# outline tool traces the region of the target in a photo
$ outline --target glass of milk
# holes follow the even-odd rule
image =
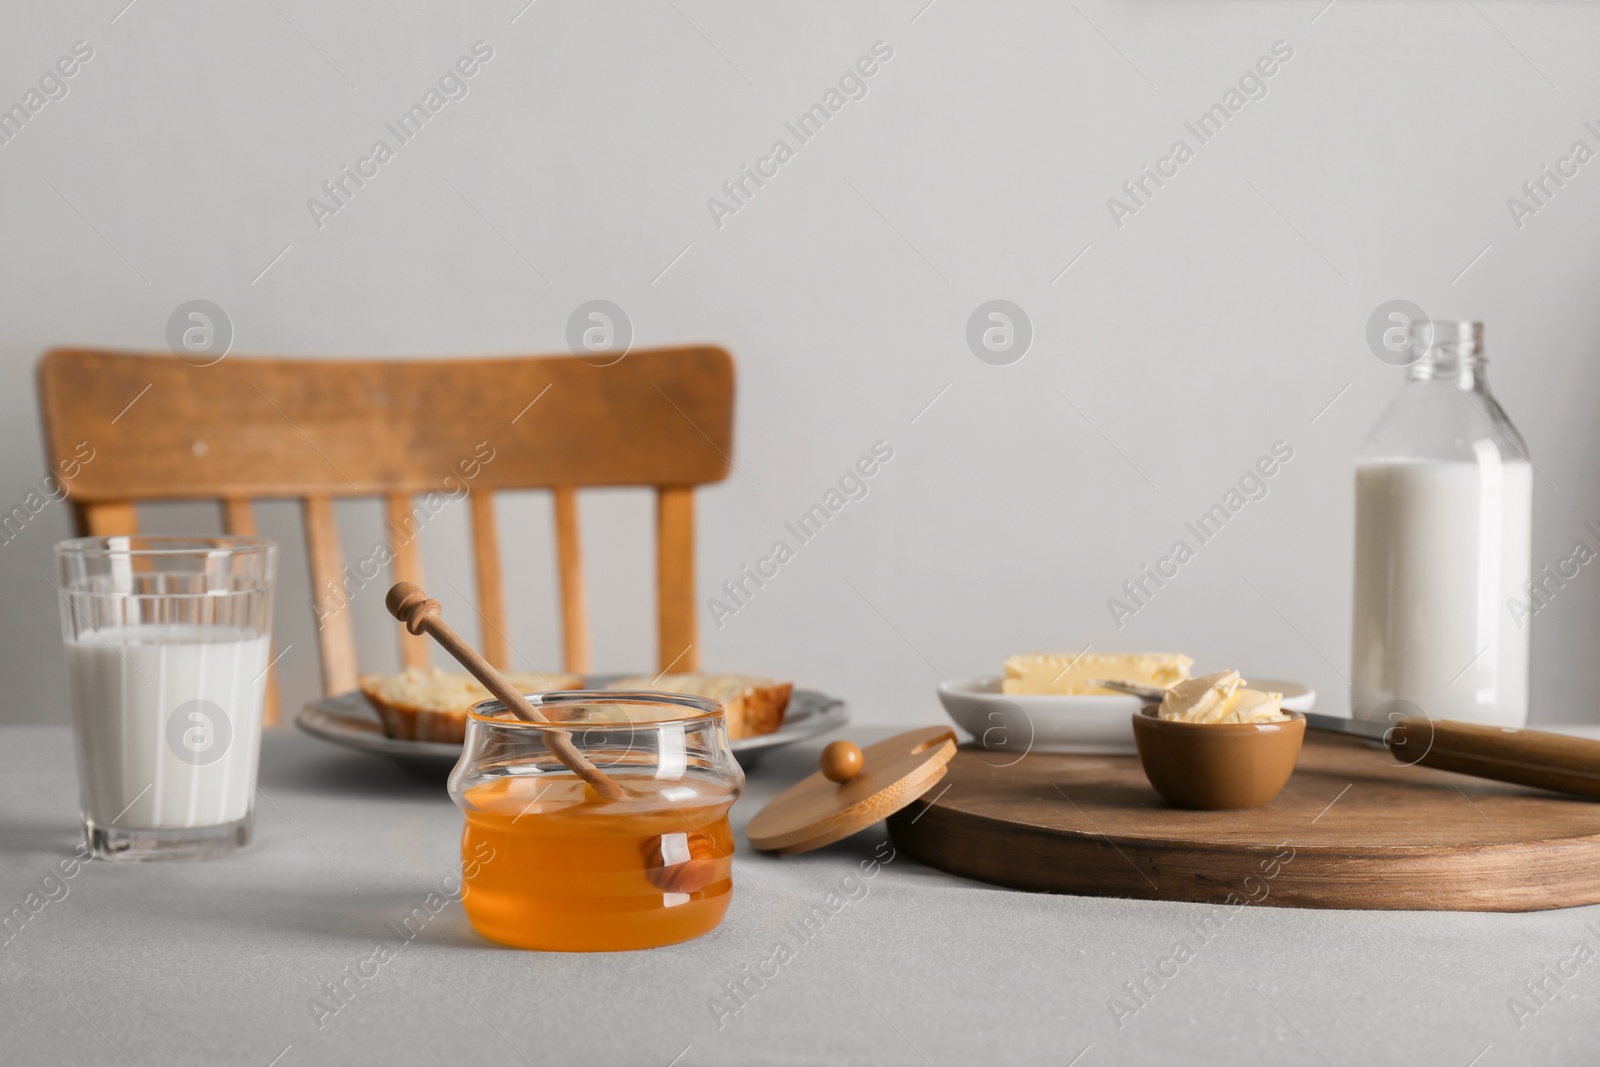
[[[269,658],[273,592],[277,571],[277,545],[269,540],[239,537],[193,538],[113,536],[73,539],[56,545],[63,634],[74,725],[82,818],[86,839],[96,857],[138,859],[197,858],[224,854],[249,841]]]
[[[1526,725],[1529,694],[1529,634],[1527,613],[1514,610],[1530,583],[1532,470],[1523,440],[1486,386],[1482,323],[1438,320],[1413,324],[1416,358],[1400,391],[1372,430],[1357,461],[1352,687],[1352,711],[1356,718],[1382,721],[1424,712],[1428,717],[1507,726]]]

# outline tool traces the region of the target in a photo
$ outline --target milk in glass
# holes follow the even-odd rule
[[[255,786],[269,644],[268,636],[237,627],[173,624],[107,628],[84,633],[66,643],[69,689],[84,778],[83,813],[97,825],[137,829],[194,828],[236,822],[248,815]]]
[[[186,859],[220,855],[248,842],[252,826],[264,702],[271,662],[270,631],[278,548],[268,540],[239,537],[195,538],[115,536],[73,539],[56,545],[63,639],[76,750],[81,812],[86,841],[98,859]]]

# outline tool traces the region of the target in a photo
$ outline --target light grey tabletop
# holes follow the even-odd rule
[[[79,840],[71,742],[65,727],[6,727],[0,733],[0,910],[15,917],[0,949],[0,1063],[79,1064],[523,1064],[1010,1063],[1353,1064],[1379,1062],[1467,1065],[1594,1063],[1600,1056],[1600,907],[1531,914],[1333,912],[1250,906],[1199,934],[1208,906],[1029,894],[991,888],[932,871],[890,849],[881,826],[807,857],[765,858],[740,843],[733,904],[721,928],[691,943],[643,952],[585,955],[530,953],[496,947],[473,934],[457,903],[446,904],[407,942],[395,930],[458,872],[459,814],[439,786],[418,782],[377,757],[345,752],[285,729],[268,732],[253,844],[230,858],[195,864],[87,864],[68,880],[50,876]],[[814,767],[820,741],[768,756],[733,813],[740,828],[769,796]],[[850,729],[844,734],[864,743],[890,731]],[[1179,940],[1189,946],[1186,963],[1169,965]],[[380,944],[390,946],[387,963],[368,965]],[[1130,999],[1124,984],[1143,983],[1142,1004]]]

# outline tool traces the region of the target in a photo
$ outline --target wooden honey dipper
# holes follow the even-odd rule
[[[386,608],[414,635],[428,634],[521,720],[532,722],[549,722],[500,672],[490,664],[442,619],[440,603],[428,598],[421,588],[410,582],[400,582],[391,587],[386,597]],[[621,800],[625,794],[617,783],[593,765],[573,744],[565,730],[552,730],[545,733],[546,744],[559,761],[607,800]]]

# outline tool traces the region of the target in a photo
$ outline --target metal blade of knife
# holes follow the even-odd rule
[[[1308,728],[1340,733],[1382,743],[1386,741],[1388,732],[1399,724],[1393,723],[1349,718],[1314,712],[1303,712]]]

